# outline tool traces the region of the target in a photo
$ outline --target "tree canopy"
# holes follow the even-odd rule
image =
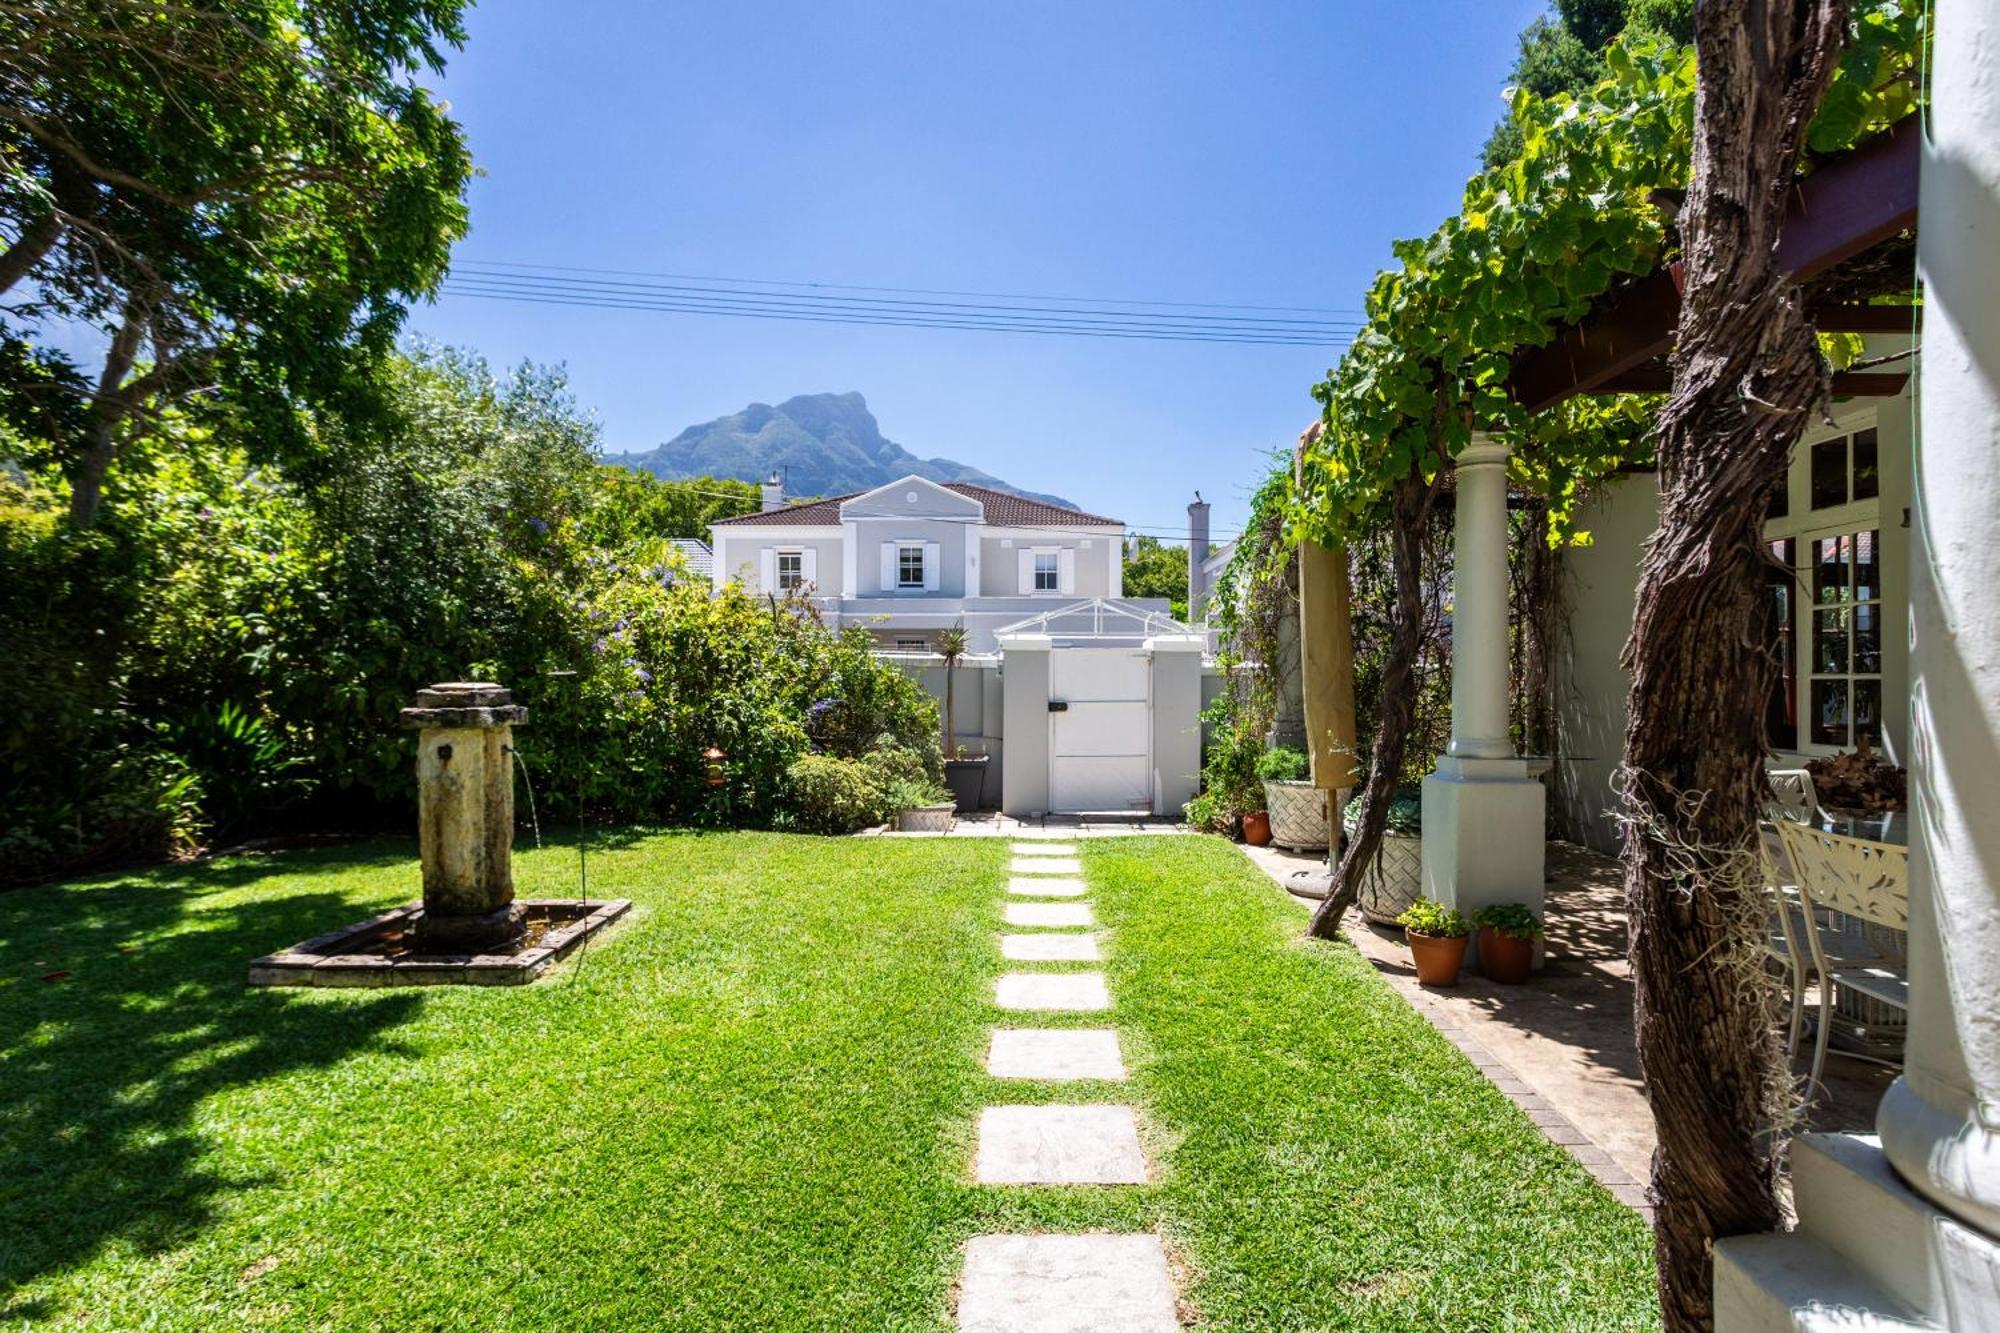
[[[0,260],[0,293],[11,315],[93,325],[107,340],[101,364],[83,388],[86,410],[67,446],[72,522],[86,527],[96,514],[104,477],[137,413],[224,382],[235,387],[237,410],[264,410],[263,436],[274,448],[308,443],[289,408],[302,400],[356,397],[376,381],[356,367],[391,350],[408,301],[434,291],[467,220],[463,195],[472,167],[459,127],[417,79],[463,41],[461,0],[28,0],[0,9],[0,218],[15,239]]]
[[[1462,209],[1427,237],[1396,243],[1397,268],[1380,273],[1368,293],[1366,325],[1317,391],[1326,428],[1306,456],[1290,512],[1296,530],[1336,540],[1378,521],[1396,479],[1437,473],[1481,430],[1513,446],[1515,480],[1547,496],[1553,538],[1573,537],[1574,503],[1587,483],[1627,462],[1646,461],[1655,403],[1637,397],[1575,398],[1537,415],[1524,412],[1505,388],[1514,352],[1547,343],[1562,326],[1581,319],[1613,286],[1654,269],[1673,249],[1671,202],[1688,179],[1695,92],[1694,51],[1656,36],[1617,39],[1605,50],[1606,78],[1584,93],[1542,97],[1523,87],[1514,91],[1510,117],[1522,143],[1515,158],[1476,174],[1466,185]],[[1854,7],[1847,53],[1806,141],[1815,153],[1835,153],[1903,118],[1916,103],[1912,79],[1922,41],[1921,0],[1874,0]]]
[[[1188,613],[1188,554],[1184,547],[1163,544],[1156,536],[1138,535],[1126,539],[1121,590],[1125,596],[1139,598],[1163,598],[1169,600],[1174,617],[1184,619]]]

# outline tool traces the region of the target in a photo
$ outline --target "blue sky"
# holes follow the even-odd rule
[[[470,14],[471,40],[442,81],[483,173],[473,186],[464,259],[737,277],[1138,300],[1357,308],[1393,238],[1426,232],[1452,210],[1493,119],[1519,30],[1544,7],[1540,0],[1323,0],[1316,4],[639,3],[490,1]],[[920,454],[949,456],[1141,526],[1178,526],[1195,488],[1214,501],[1217,536],[1237,530],[1268,450],[1286,445],[1316,411],[1309,394],[1337,349],[1143,342],[812,324],[519,304],[450,295],[412,313],[414,333],[475,348],[499,365],[526,358],[566,364],[580,401],[600,414],[609,451],[648,449],[696,421],[804,392],[860,390],[889,437]]]

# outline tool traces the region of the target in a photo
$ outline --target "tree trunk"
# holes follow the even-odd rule
[[[27,275],[54,246],[62,234],[63,224],[59,215],[53,209],[25,228],[17,239],[0,257],[0,294],[4,294]]]
[[[955,735],[955,659],[947,659],[945,666],[946,676],[946,691],[943,748],[943,758],[949,760],[953,757],[954,751],[953,739]]]
[[[1309,933],[1318,938],[1336,939],[1343,915],[1357,899],[1364,876],[1377,858],[1418,702],[1415,670],[1424,639],[1425,608],[1423,600],[1422,569],[1425,529],[1438,483],[1414,473],[1395,482],[1391,495],[1391,547],[1396,589],[1396,620],[1381,684],[1379,716],[1355,833],[1343,854],[1332,886],[1311,917]]]
[[[119,428],[130,408],[131,396],[125,381],[135,362],[145,324],[144,309],[136,296],[128,301],[122,324],[113,336],[88,413],[88,433],[82,458],[73,477],[69,516],[72,525],[81,530],[92,526],[101,501],[103,482],[117,451]]]
[[[1845,25],[1843,0],[1701,0],[1695,17],[1699,69],[1692,181],[1681,219],[1687,283],[1672,361],[1674,389],[1660,421],[1661,520],[1643,562],[1625,665],[1631,676],[1625,746],[1626,875],[1638,1045],[1659,1140],[1652,1167],[1659,1291],[1665,1325],[1674,1331],[1712,1327],[1712,1242],[1716,1238],[1777,1228],[1774,1114],[1789,1095],[1759,950],[1765,911],[1756,841],[1766,745],[1763,717],[1777,662],[1756,632],[1768,557],[1760,533],[1765,499],[1803,430],[1821,384],[1821,359],[1795,290],[1776,265],[1775,246],[1805,129],[1831,77]]]

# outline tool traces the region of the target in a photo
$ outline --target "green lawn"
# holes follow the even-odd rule
[[[1189,1312],[1213,1329],[1653,1327],[1647,1233],[1391,993],[1350,949],[1301,941],[1302,914],[1226,844],[1210,839],[1114,839],[1086,844],[1086,869],[1110,939],[1109,973],[1132,1083],[1082,1094],[1141,1106],[1162,1179],[1145,1187],[1032,1190],[967,1184],[973,1119],[984,1104],[1080,1095],[987,1079],[981,1068],[1007,854],[987,841],[824,840],[772,835],[627,835],[592,855],[592,890],[639,900],[635,914],[583,957],[530,988],[251,992],[241,983],[248,958],[415,895],[413,847],[399,843],[211,863],[0,894],[0,1323],[189,1328],[946,1329],[963,1238],[991,1229],[1158,1228],[1178,1258]],[[574,892],[574,849],[555,846],[517,858],[524,894]]]

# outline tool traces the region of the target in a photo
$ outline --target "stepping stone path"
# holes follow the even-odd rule
[[[1002,957],[1011,961],[1048,962],[1094,962],[1102,961],[1098,938],[1095,934],[1039,933],[1035,934],[1010,934],[1001,936]]]
[[[1083,879],[1033,877],[1010,879],[1007,890],[1011,894],[1021,896],[1052,897],[1081,897],[1088,891]]]
[[[967,1244],[958,1305],[959,1333],[1177,1333],[1179,1326],[1168,1260],[1160,1238],[1150,1234],[976,1235]],[[979,1117],[973,1174],[980,1184],[1007,1187],[1143,1184],[1151,1177],[1134,1106],[1101,1103],[988,1106]],[[997,1027],[991,1033],[985,1068],[994,1078],[1052,1083],[1125,1080],[1126,1070],[1116,1029]],[[1100,962],[1103,943],[1089,902],[1006,901],[1002,910],[1008,926],[1036,928],[1032,933],[1002,933],[1001,956],[1014,963]],[[995,1005],[1008,1012],[1102,1012],[1113,1007],[1102,971],[1013,971],[998,978]],[[1007,891],[1011,898],[1082,899],[1088,890],[1074,844],[1016,842]]]
[[[1004,909],[1006,923],[1013,926],[1076,928],[1093,926],[1095,922],[1093,910],[1087,903],[1053,902],[1007,902]]]

